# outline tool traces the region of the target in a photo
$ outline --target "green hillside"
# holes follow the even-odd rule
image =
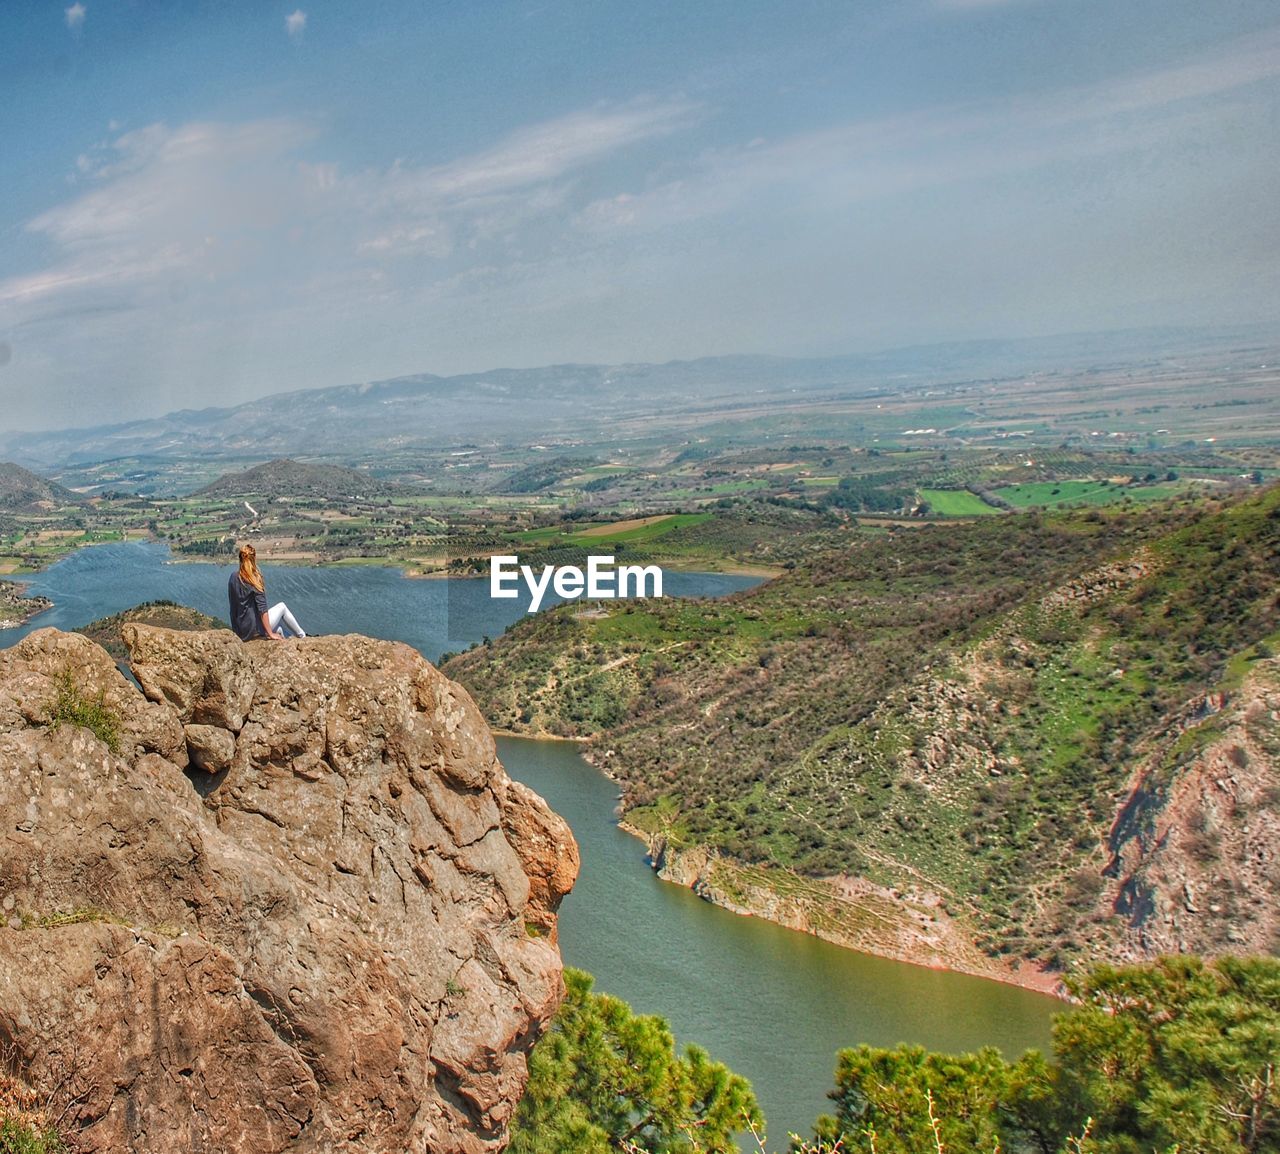
[[[626,821],[655,836],[657,848],[705,847],[726,866],[712,881],[730,897],[748,881],[822,908],[826,882],[810,887],[800,879],[859,878],[884,895],[932,898],[991,954],[1067,964],[1086,947],[1124,957],[1164,948],[1275,949],[1275,915],[1240,895],[1260,885],[1272,908],[1280,876],[1245,877],[1221,846],[1275,827],[1280,798],[1274,763],[1276,663],[1269,658],[1280,623],[1280,490],[1237,502],[1019,515],[856,538],[849,547],[811,559],[759,589],[714,603],[663,602],[615,607],[597,618],[559,609],[521,623],[496,643],[453,659],[446,669],[470,688],[496,727],[592,738],[587,751],[621,783]],[[1236,762],[1230,798],[1205,801],[1215,759]],[[1192,884],[1225,890],[1213,901],[1183,896]],[[1156,829],[1167,810],[1176,836],[1160,844]]]

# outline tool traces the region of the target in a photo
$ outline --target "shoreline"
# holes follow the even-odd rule
[[[662,834],[651,834],[628,822],[625,813],[614,812],[616,827],[645,844],[650,867],[661,881],[689,889],[700,898],[740,916],[757,917],[796,932],[817,937],[841,948],[910,965],[995,981],[1070,1003],[1060,974],[1029,964],[1016,968],[1000,962],[976,948],[963,926],[940,910],[935,896],[891,891],[859,878],[807,879],[783,870],[748,866],[705,846],[673,847]],[[591,760],[586,739],[492,729],[495,735],[530,740],[552,740],[578,744],[583,761],[616,785],[617,777]],[[790,891],[785,893],[772,882],[785,882]]]
[[[38,595],[29,598],[24,592],[30,586],[22,580],[0,579],[0,629],[20,628],[55,606],[51,599]]]
[[[740,916],[761,918],[793,931],[814,936],[844,949],[907,964],[999,982],[1069,1002],[1060,973],[1028,967],[1014,968],[1004,966],[979,951],[965,937],[962,952],[941,952],[930,945],[912,949],[908,941],[897,948],[875,938],[851,935],[823,924],[820,915],[829,913],[833,905],[846,906],[855,913],[865,910],[868,905],[898,907],[904,925],[916,913],[910,904],[890,896],[890,892],[855,878],[865,903],[851,902],[839,895],[829,879],[812,879],[813,891],[803,897],[786,896],[764,884],[734,886],[735,892],[727,892],[723,882],[750,869],[701,845],[677,850],[666,844],[663,835],[650,835],[620,818],[615,822],[621,830],[645,843],[651,869],[662,881],[692,890],[701,899]],[[952,921],[948,927],[953,935],[964,932]],[[886,923],[885,915],[877,910],[872,919]],[[776,871],[787,878],[798,878],[787,871]],[[964,954],[972,954],[974,961],[967,961]],[[946,951],[947,941],[938,943]]]
[[[262,552],[258,559],[262,563],[283,567],[347,568],[386,568],[399,570],[405,578],[413,580],[488,580],[488,573],[451,573],[443,569],[423,570],[420,559],[384,556],[323,559],[314,555],[306,556],[287,551],[283,556]],[[176,564],[212,564],[226,567],[235,564],[234,555],[219,556],[180,553],[167,541],[149,533],[119,541],[81,543],[49,559],[44,568],[17,575],[26,576],[41,572],[83,548],[90,548],[104,544],[124,544],[142,542],[164,545],[169,549],[169,562]],[[666,570],[684,573],[707,573],[726,576],[758,578],[765,582],[786,571],[780,567],[735,562],[727,558],[699,564],[695,561],[678,563],[654,562]]]
[[[495,737],[500,737],[526,740],[549,741],[573,744],[581,746],[588,739],[576,737],[556,735],[543,732],[536,733],[522,732],[506,729],[490,727],[490,733]]]

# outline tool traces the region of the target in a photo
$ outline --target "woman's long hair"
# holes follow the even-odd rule
[[[246,544],[239,548],[239,578],[246,584],[260,592],[264,592],[264,581],[256,561],[256,549],[251,545]]]

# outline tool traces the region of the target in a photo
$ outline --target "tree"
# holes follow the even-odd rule
[[[844,1150],[896,1154],[942,1149],[957,1154],[1001,1149],[1069,1154],[1280,1154],[1280,959],[1222,959],[1208,966],[1196,957],[1176,956],[1129,968],[1102,967],[1068,983],[1081,1004],[1056,1018],[1052,1063],[1033,1051],[1009,1065],[992,1048],[961,1056],[938,1055],[913,1046],[884,1051],[864,1046],[839,1054],[834,1093],[837,1115],[818,1120],[817,1137]]]
[[[1102,967],[1072,986],[1083,1005],[1058,1020],[1054,1035],[1062,1101],[1068,1110],[1084,1111],[1095,1120],[1096,1151],[1119,1154],[1178,1146],[1206,1154],[1256,1154],[1280,1150],[1280,963],[1275,959],[1222,959],[1210,966],[1193,957],[1167,957],[1152,965],[1121,968]]]
[[[550,1029],[529,1056],[530,1080],[512,1127],[511,1154],[601,1154],[635,1150],[653,1154],[731,1154],[737,1150],[733,1133],[744,1128],[748,1119],[759,1125],[760,1113],[749,1083],[694,1045],[678,1056],[669,1025],[660,1017],[634,1014],[624,1001],[591,992],[591,975],[565,968],[566,997]]]
[[[1047,1072],[1040,1054],[1030,1054],[1014,1067],[1006,1063],[996,1049],[987,1047],[974,1054],[950,1055],[929,1052],[918,1046],[903,1046],[890,1050],[863,1046],[839,1052],[835,1088],[831,1095],[837,1106],[837,1115],[820,1117],[814,1134],[819,1142],[834,1145],[838,1140],[842,1151],[873,1151],[877,1154],[915,1154],[940,1147],[947,1151],[987,1151],[1010,1148],[1012,1136],[1029,1136],[1014,1103],[1032,1104],[1040,1098],[1035,1088],[1045,1086]]]

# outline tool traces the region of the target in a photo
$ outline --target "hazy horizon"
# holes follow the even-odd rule
[[[996,346],[1002,355],[1018,355],[1007,346],[1037,350],[1042,346],[1055,344],[1074,345],[1073,357],[1090,355],[1117,356],[1123,362],[1132,357],[1147,357],[1157,351],[1156,338],[1178,335],[1196,342],[1217,340],[1227,345],[1238,340],[1280,340],[1280,322],[1273,324],[1202,326],[1151,326],[1146,328],[1046,334],[1040,337],[1013,338],[995,337],[833,353],[824,357],[797,357],[768,353],[723,353],[658,362],[559,362],[542,365],[491,365],[484,369],[453,374],[435,373],[428,369],[375,380],[348,381],[329,385],[304,385],[294,389],[273,390],[233,402],[158,409],[122,419],[87,422],[73,420],[57,424],[21,429],[8,426],[2,431],[13,442],[46,434],[85,432],[158,420],[185,413],[220,411],[324,389],[360,389],[422,378],[445,382],[489,375],[550,372],[557,369],[584,368],[630,369],[671,367],[723,360],[751,360],[804,363],[875,361],[879,357],[971,346],[976,354],[980,346]],[[964,379],[973,365],[960,364],[954,370],[938,369],[929,378],[939,384]],[[1008,373],[1061,368],[1061,362],[1023,360],[1007,367]],[[1158,350],[1173,357],[1204,348],[1160,341]],[[1138,343],[1130,347],[1085,349],[1084,345],[1122,345],[1127,339]]]
[[[1280,202],[1273,156],[1280,101],[1280,25],[1273,4],[1079,0],[913,0],[870,3],[728,4],[511,3],[453,9],[393,2],[369,11],[327,2],[136,12],[102,0],[0,9],[0,120],[13,162],[0,197],[0,374],[9,431],[87,427],[241,402],[277,393],[429,373],[445,375],[567,363],[658,363],[720,355],[840,356],[949,341],[1271,322],[1280,293]]]

